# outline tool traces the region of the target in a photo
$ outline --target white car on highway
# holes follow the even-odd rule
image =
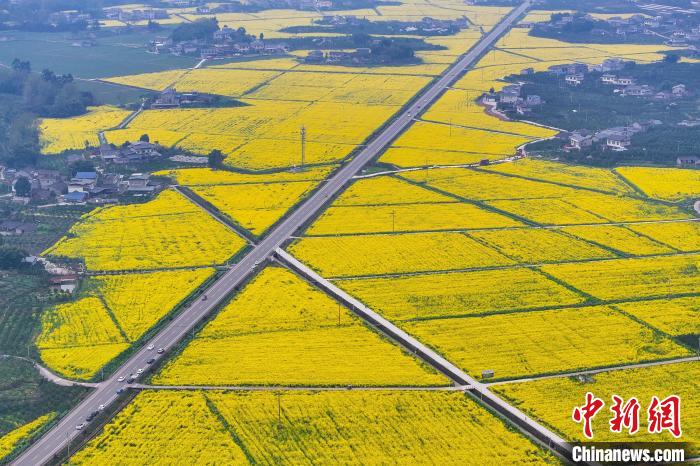
[[[139,368],[137,371],[137,375],[141,375],[144,371],[144,369],[143,368]]]
[[[151,344],[147,347],[147,351],[148,349],[149,351],[154,349],[156,347],[152,344]]]
[[[76,430],[81,430],[85,427],[85,423],[81,423],[76,426]]]
[[[121,376],[117,379],[118,381],[119,382],[123,382],[126,378],[125,376]]]

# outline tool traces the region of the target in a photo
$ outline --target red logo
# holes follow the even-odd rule
[[[648,432],[653,433],[659,433],[667,429],[675,438],[679,438],[682,433],[680,422],[680,396],[672,395],[660,401],[657,396],[652,397],[650,405],[648,409]]]
[[[675,438],[679,438],[682,434],[680,415],[681,411],[680,396],[672,395],[661,400],[656,396],[652,396],[647,412],[648,416],[647,429],[649,433],[656,434],[668,430]],[[636,397],[631,397],[626,401],[618,395],[612,395],[612,404],[609,410],[614,414],[609,421],[609,430],[614,433],[621,433],[626,430],[631,435],[638,433],[640,426],[640,417],[641,405]],[[598,412],[604,407],[605,403],[602,399],[598,398],[591,392],[587,392],[585,396],[585,403],[581,406],[577,406],[573,409],[572,416],[573,421],[577,423],[583,423],[583,433],[586,438],[593,439],[592,421]]]
[[[579,407],[575,407],[572,414],[573,420],[578,423],[584,422],[583,430],[584,434],[588,439],[593,438],[592,426],[591,424],[592,420],[605,403],[600,399],[595,397],[591,392],[587,392],[586,397],[586,401],[584,405]]]
[[[611,432],[621,433],[623,428],[628,430],[629,434],[635,434],[639,429],[639,417],[640,405],[638,401],[635,397],[630,398],[627,402],[623,404],[624,399],[614,394],[612,397],[614,403],[610,410],[614,413],[614,417],[609,422]]]

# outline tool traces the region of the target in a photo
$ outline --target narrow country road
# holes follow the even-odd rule
[[[92,388],[96,388],[99,384],[98,383],[80,382],[67,379],[61,377],[35,361],[29,358],[19,356],[3,354],[4,355],[0,355],[0,360],[5,359],[16,359],[24,361],[32,365],[36,369],[40,376],[56,385],[63,386],[80,386]]]
[[[261,263],[265,261],[291,236],[319,213],[330,199],[343,190],[350,180],[366,165],[377,157],[389,144],[412,124],[413,118],[438,99],[440,95],[482,56],[519,18],[530,6],[530,0],[527,0],[512,11],[443,74],[426,88],[386,126],[378,131],[363,149],[337,171],[314,193],[224,274],[206,290],[206,300],[197,300],[184,309],[171,321],[157,332],[153,338],[135,351],[111,377],[103,382],[87,397],[15,460],[12,464],[24,466],[37,466],[48,462],[78,436],[77,425],[85,422],[86,417],[100,405],[111,406],[119,396],[117,391],[126,387],[126,382],[118,379],[137,373],[137,370],[148,371],[147,359],[165,357],[156,353],[152,348],[164,348],[166,353],[190,333],[206,317],[247,279]],[[552,435],[544,441],[559,443],[561,439],[534,422],[532,427]],[[518,410],[506,404],[502,409]],[[469,379],[464,379],[463,385],[469,385]]]

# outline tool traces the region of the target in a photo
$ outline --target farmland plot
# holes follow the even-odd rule
[[[445,384],[445,379],[369,329],[353,314],[322,292],[314,288],[286,269],[271,267],[265,269],[204,328],[175,359],[169,362],[162,371],[153,377],[156,384],[216,385],[422,385]]]

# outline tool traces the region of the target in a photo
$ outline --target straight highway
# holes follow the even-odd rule
[[[377,156],[398,136],[411,125],[414,118],[430,105],[496,42],[530,6],[530,0],[526,1],[512,11],[441,76],[421,93],[394,118],[392,122],[375,134],[365,147],[331,177],[313,194],[245,255],[241,260],[224,274],[205,291],[207,300],[199,299],[184,309],[138,350],[109,378],[103,382],[87,397],[15,460],[13,464],[23,466],[35,466],[47,463],[69,445],[81,432],[75,427],[86,422],[86,418],[101,406],[107,409],[118,400],[118,391],[127,387],[126,381],[119,378],[137,374],[139,370],[148,372],[148,360],[165,356],[157,353],[157,348],[164,348],[166,353],[185,337],[251,274],[299,229],[318,214],[329,200],[342,191],[349,181]]]

